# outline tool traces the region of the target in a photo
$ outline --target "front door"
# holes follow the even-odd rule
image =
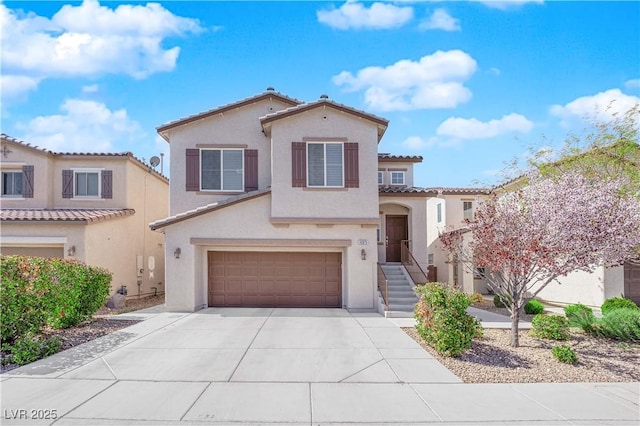
[[[406,215],[396,216],[386,215],[386,262],[401,262],[401,246],[403,240],[408,240],[408,221]]]

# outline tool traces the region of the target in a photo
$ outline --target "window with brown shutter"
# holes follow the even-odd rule
[[[23,180],[22,181],[22,196],[25,198],[34,198],[34,165],[25,165],[22,169]]]
[[[186,191],[200,191],[200,149],[186,149]]]
[[[359,158],[358,143],[348,143],[344,142],[344,156],[345,178],[345,188],[359,188]]]
[[[258,190],[258,149],[245,149],[244,154],[244,188],[246,192]]]
[[[74,174],[72,170],[62,170],[62,198],[73,198],[73,180]]]
[[[306,142],[292,142],[292,187],[306,187],[307,172],[306,161]]]
[[[101,192],[101,198],[106,199],[111,199],[113,195],[112,174],[113,176],[112,170],[103,170],[101,173],[101,185],[102,183]]]

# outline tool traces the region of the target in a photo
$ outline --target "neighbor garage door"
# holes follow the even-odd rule
[[[624,296],[632,300],[637,304],[640,305],[640,265],[638,264],[626,263],[624,266]]]
[[[243,252],[208,252],[208,306],[284,307],[341,307],[341,253]]]
[[[56,247],[40,247],[34,246],[30,247],[8,246],[4,246],[0,248],[0,253],[3,255],[12,255],[33,256],[49,258],[64,258],[64,249],[62,246]]]

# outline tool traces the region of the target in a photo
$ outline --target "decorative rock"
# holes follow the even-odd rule
[[[121,294],[117,293],[113,295],[107,300],[107,307],[113,309],[119,309],[125,307],[126,303],[126,297]]]

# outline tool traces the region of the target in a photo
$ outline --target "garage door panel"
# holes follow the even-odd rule
[[[341,307],[342,298],[341,291],[341,253],[290,252],[208,252],[209,306],[250,306],[273,307]]]

